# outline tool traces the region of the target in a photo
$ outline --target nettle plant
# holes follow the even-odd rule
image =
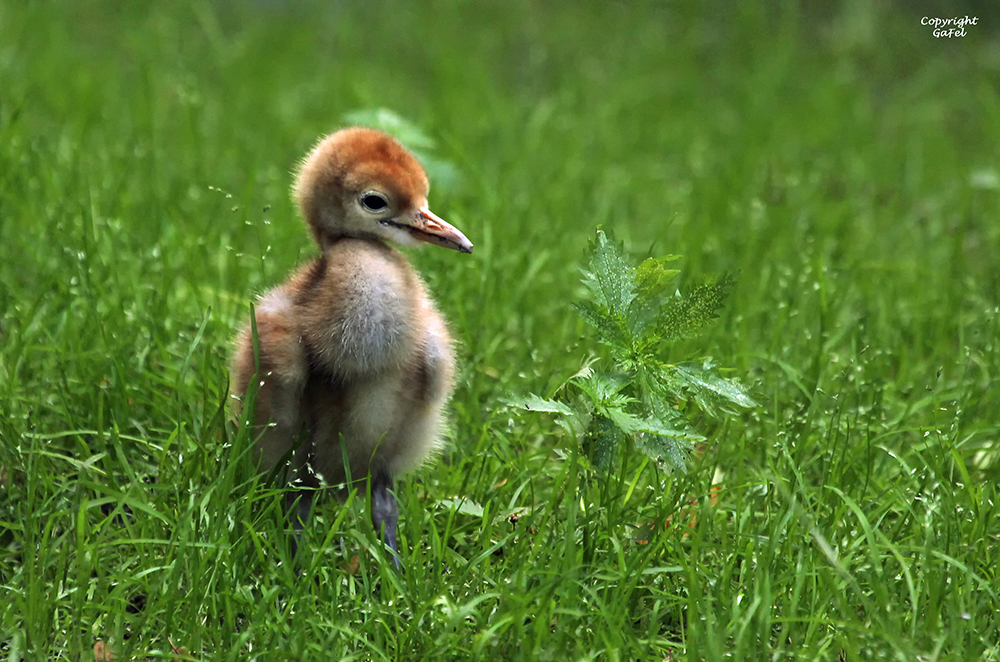
[[[560,399],[545,399],[533,394],[510,401],[513,405],[529,411],[556,413],[558,423],[582,443],[586,455],[596,467],[609,467],[619,449],[637,448],[663,468],[684,471],[688,454],[693,445],[705,439],[686,414],[692,402],[701,412],[715,418],[757,405],[737,379],[720,375],[718,367],[709,359],[671,364],[662,358],[668,344],[695,337],[712,323],[736,281],[728,274],[683,294],[669,286],[680,271],[666,267],[679,256],[650,257],[633,268],[627,261],[622,247],[609,234],[599,229],[588,250],[588,267],[582,270],[592,301],[573,304],[584,320],[596,330],[600,342],[609,348],[610,362],[590,361],[555,392]]]

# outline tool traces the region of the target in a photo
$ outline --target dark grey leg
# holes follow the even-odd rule
[[[314,497],[318,483],[310,467],[312,456],[312,431],[315,427],[311,421],[302,426],[297,433],[292,447],[282,460],[275,473],[282,482],[287,481],[291,489],[285,494],[285,512],[294,530],[294,537],[292,541],[292,555],[296,557],[303,533],[311,515]]]
[[[313,489],[303,489],[301,490],[287,492],[285,497],[286,513],[292,524],[295,532],[292,541],[292,555],[296,557],[303,531],[311,513],[314,493]]]
[[[293,528],[298,532],[303,530],[308,520],[311,513],[313,498],[313,490],[309,489],[305,489],[286,493],[286,512],[293,525]]]
[[[393,484],[392,478],[386,471],[379,471],[373,475],[371,483],[371,514],[374,527],[381,539],[392,551],[396,567],[400,567],[399,561],[397,540],[398,508],[394,494],[390,491]]]

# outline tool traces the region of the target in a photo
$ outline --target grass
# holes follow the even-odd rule
[[[991,7],[969,5],[981,18],[964,39],[936,40],[919,18],[936,10],[866,2],[829,3],[824,9],[720,3],[393,3],[88,3],[2,3],[0,15],[0,658],[89,660],[98,641],[122,659],[553,659],[1000,660],[1000,527],[999,358],[1000,46]],[[254,476],[246,432],[226,421],[228,343],[253,298],[314,252],[288,197],[289,172],[314,141],[353,111],[385,107],[401,114],[437,140],[436,155],[461,175],[432,189],[431,206],[477,244],[472,257],[431,249],[412,254],[461,342],[462,369],[451,412],[450,442],[442,457],[398,483],[405,574],[395,574],[369,528],[363,497],[324,505],[308,535],[300,573],[289,555],[280,489]],[[682,474],[666,474],[632,455],[600,480],[554,420],[504,407],[509,394],[551,393],[599,348],[569,304],[585,295],[578,276],[583,250],[598,224],[614,229],[636,258],[678,252],[686,288],[724,271],[739,271],[739,285],[709,335],[674,348],[678,360],[709,354],[748,383],[761,407],[723,422],[697,421],[710,437]]]

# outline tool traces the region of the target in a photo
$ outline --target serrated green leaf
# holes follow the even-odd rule
[[[685,395],[684,384],[675,374],[674,365],[661,362],[651,357],[644,364],[641,371],[636,371],[636,378],[642,388],[642,399],[653,414],[667,420],[674,414],[680,415],[672,406]]]
[[[635,271],[635,279],[638,295],[650,298],[667,293],[666,289],[669,284],[680,272],[679,270],[665,268],[667,263],[680,259],[675,255],[669,255],[656,258],[648,258],[640,263]]]
[[[614,451],[622,442],[622,431],[609,419],[602,416],[595,419],[593,428],[588,436],[585,449],[588,453],[594,466],[601,468],[607,467],[614,457]]]
[[[588,269],[582,270],[584,275],[583,282],[591,292],[597,304],[604,307],[615,316],[625,320],[636,294],[633,274],[634,270],[625,260],[623,248],[603,231],[598,230],[594,241],[590,243]]]
[[[639,421],[634,431],[658,436],[690,444],[706,440],[704,436],[696,433],[685,425],[681,427],[677,425],[678,421],[667,422],[655,417],[650,417]]]
[[[602,404],[606,406],[620,406],[620,403],[626,403],[632,400],[619,394],[629,383],[628,376],[621,373],[591,372],[588,376],[581,378],[575,378],[571,381],[596,404]]]
[[[574,439],[581,439],[586,433],[592,418],[589,413],[579,413],[581,414],[569,415],[556,419],[556,424],[563,429]]]
[[[613,314],[607,309],[588,301],[571,304],[586,322],[590,324],[599,332],[600,338],[603,342],[616,346],[628,346],[631,341],[631,335],[628,329],[626,319],[622,316]]]
[[[435,146],[435,141],[422,131],[418,126],[399,115],[393,111],[386,108],[369,108],[346,113],[343,117],[347,124],[365,126],[380,130],[394,137],[411,150],[433,150]]]
[[[453,163],[435,156],[436,142],[418,126],[388,108],[368,108],[347,113],[343,117],[346,124],[371,127],[389,134],[398,140],[418,158],[437,190],[447,190],[454,189],[462,183],[462,174]]]
[[[659,310],[665,298],[669,296],[668,287],[671,280],[679,274],[678,270],[664,268],[666,263],[678,259],[671,255],[658,258],[649,258],[640,263],[634,272],[634,278],[636,285],[636,296],[631,305],[628,316],[629,327],[634,335],[641,335],[656,318]]]
[[[633,434],[641,428],[643,421],[637,417],[617,407],[608,407],[604,410],[607,417],[621,430],[627,434]]]
[[[618,429],[634,438],[637,447],[653,459],[676,469],[684,470],[686,454],[695,443],[703,441],[705,437],[692,431],[686,424],[678,425],[674,422],[668,423],[656,417],[641,418],[617,408],[608,408],[606,412],[608,418]]]
[[[519,397],[510,397],[505,402],[507,405],[530,411],[553,413],[557,413],[569,416],[577,415],[576,412],[567,404],[557,401],[542,398],[534,394],[528,394],[527,396]]]
[[[670,468],[683,472],[686,468],[686,456],[692,446],[686,438],[680,438],[666,437],[653,434],[640,434],[636,440],[636,447],[658,463],[666,465]]]
[[[736,282],[728,273],[714,282],[697,287],[685,296],[678,294],[671,298],[661,307],[655,322],[656,333],[663,341],[672,342],[692,337],[696,335],[716,318],[717,314],[735,283]]]
[[[534,412],[550,413],[561,415],[556,420],[557,424],[569,433],[572,438],[581,439],[586,433],[591,421],[591,415],[590,410],[593,406],[584,399],[577,398],[576,407],[555,400],[545,399],[533,394],[521,397],[509,397],[504,401],[507,405]]]
[[[728,404],[744,408],[751,408],[759,406],[749,395],[746,389],[737,380],[723,377],[716,372],[715,366],[706,360],[703,364],[685,363],[674,366],[674,373],[677,377],[696,399],[697,404],[711,414],[716,414],[716,409],[726,409]]]
[[[575,374],[570,377],[568,381],[572,381],[576,379],[587,379],[595,372],[591,366],[598,360],[595,356],[590,356]]]
[[[465,181],[462,171],[452,162],[432,155],[426,151],[418,149],[410,149],[420,162],[430,179],[434,182],[435,190],[444,190],[451,191],[460,187]]]
[[[473,517],[481,518],[484,514],[484,510],[482,506],[475,502],[465,498],[448,498],[436,500],[436,505],[461,514]]]
[[[656,319],[661,304],[659,301],[646,299],[640,296],[632,302],[628,317],[629,329],[634,336],[641,336]],[[647,346],[654,346],[659,343],[651,343],[648,339],[644,339]]]

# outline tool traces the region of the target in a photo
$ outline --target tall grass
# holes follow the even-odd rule
[[[909,6],[847,2],[819,8],[720,3],[129,3],[94,2],[71,5],[2,3],[0,11],[0,653],[5,659],[89,659],[100,641],[120,659],[187,655],[194,659],[846,659],[997,660],[1000,656],[998,552],[1000,255],[1000,112],[997,17],[989,6],[969,5],[981,18],[964,39],[936,40]],[[412,254],[461,342],[462,366],[445,453],[398,484],[404,573],[395,573],[369,528],[363,496],[323,505],[296,561],[290,555],[280,489],[255,476],[248,457],[249,437],[226,416],[228,342],[254,297],[315,251],[289,199],[290,171],[315,140],[353,111],[385,107],[401,114],[437,140],[437,155],[460,174],[431,189],[431,206],[477,244],[471,260],[432,248]],[[510,393],[551,393],[598,351],[569,304],[586,296],[579,283],[582,252],[596,225],[612,228],[636,258],[677,252],[688,277],[738,271],[740,283],[708,336],[675,346],[677,360],[710,354],[745,378],[761,407],[723,422],[695,421],[709,436],[682,474],[666,474],[632,456],[600,480],[556,422],[504,407]]]

